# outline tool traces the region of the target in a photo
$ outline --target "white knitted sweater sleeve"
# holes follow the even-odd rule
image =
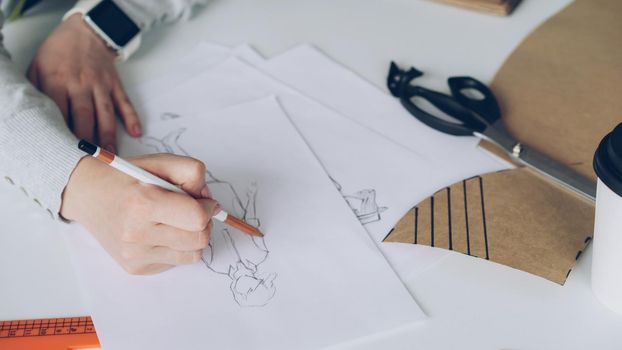
[[[53,101],[33,87],[11,61],[8,53],[2,44],[2,35],[0,32],[0,177],[13,184],[22,188],[25,193],[42,206],[55,219],[59,217],[62,193],[74,168],[84,154],[77,149],[77,141],[65,124],[61,112]],[[144,31],[159,22],[168,22],[189,16],[194,5],[206,1],[194,0],[114,0]],[[0,10],[0,29],[4,21],[4,16]]]

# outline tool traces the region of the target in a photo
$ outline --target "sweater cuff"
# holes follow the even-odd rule
[[[187,20],[191,15],[195,6],[200,5],[204,5],[210,0],[162,0],[158,1],[148,0],[113,0],[141,29],[143,32],[147,31],[156,24],[165,23],[171,23],[180,20]]]
[[[55,219],[61,218],[59,213],[61,206],[62,194],[73,171],[79,161],[85,154],[77,148],[78,141],[65,125],[63,120],[54,120],[49,116],[50,112],[49,108],[32,108],[20,112],[0,122],[5,125],[0,126],[0,161],[8,165],[6,177],[8,181],[20,186],[25,193],[46,210]]]

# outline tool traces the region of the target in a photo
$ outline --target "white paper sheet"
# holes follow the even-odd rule
[[[472,176],[487,172],[507,169],[510,165],[476,148],[478,139],[474,137],[457,137],[439,132],[420,122],[409,114],[396,99],[359,76],[331,59],[313,46],[305,44],[299,45],[281,54],[266,60],[247,44],[229,48],[229,54],[241,58],[302,94],[373,130],[416,153],[436,161],[438,165],[445,167],[442,173],[451,175],[449,183],[442,184],[439,188]],[[200,43],[184,60],[187,66],[176,69],[178,74],[186,78],[199,71],[192,65],[198,65],[206,69],[224,60],[226,47],[211,43]],[[156,91],[152,89],[152,95],[156,96]]]
[[[340,113],[341,115],[373,130],[384,137],[435,163],[439,168],[433,187],[438,189],[463,179],[483,173],[507,169],[511,165],[475,147],[478,139],[474,137],[458,137],[441,133],[421,123],[405,111],[396,99],[379,90],[367,81],[335,62],[315,48],[308,45],[300,45],[278,56],[266,60],[256,51],[247,44],[228,49],[230,56],[238,57],[287,85],[289,89]],[[224,47],[202,42],[183,60],[189,64],[198,61],[210,61],[206,58],[224,55]],[[176,73],[187,77],[191,76],[188,67],[180,67]],[[215,60],[209,65],[204,65],[205,70],[218,64]],[[159,95],[156,91],[150,90],[153,96]],[[225,61],[221,56],[219,62]],[[364,96],[359,101],[358,96]]]
[[[445,172],[451,176],[451,183],[483,173],[507,168],[507,166],[475,147],[479,139],[472,137],[457,137],[439,132],[420,122],[406,111],[397,99],[380,90],[359,76],[329,58],[314,47],[307,45],[300,45],[266,61],[259,68],[306,95],[332,108],[341,114],[347,116],[384,135],[393,141],[406,147],[412,151],[434,159],[439,163],[446,167]]]
[[[134,104],[143,104],[163,93],[170,91],[170,89],[208,68],[223,62],[232,55],[243,57],[247,61],[253,63],[265,60],[257,52],[248,45],[244,44],[231,48],[217,44],[206,42],[201,42],[187,53],[164,74],[153,78],[128,90]]]
[[[212,192],[226,210],[258,223],[266,235],[264,239],[255,239],[216,223],[212,234],[211,249],[206,250],[203,263],[181,267],[153,276],[130,276],[109,257],[89,234],[80,230],[66,234],[78,263],[77,267],[87,293],[96,327],[104,349],[311,349],[389,329],[422,319],[424,315],[389,266],[327,177],[322,168],[272,97],[223,110],[207,113],[200,118],[186,118],[145,125],[145,137],[138,141],[125,136],[119,141],[122,154],[138,154],[165,150],[189,154],[205,161],[209,168]],[[195,101],[198,110],[202,101]]]
[[[175,88],[175,94],[170,96],[163,94],[149,104],[138,106],[143,116],[151,118],[171,118],[194,114],[196,107],[195,101],[203,99],[200,115],[209,115],[213,110],[262,97],[276,95],[294,124],[322,164],[335,185],[376,241],[380,242],[403,215],[414,205],[437,190],[448,178],[442,171],[428,160],[411,152],[368,129],[309,99],[235,58],[229,58],[225,62],[194,76]]]
[[[452,137],[447,139],[440,156],[433,147],[419,147],[417,152],[432,156],[427,159],[412,152],[404,152],[404,146],[397,144],[383,135],[359,124],[357,118],[346,118],[308,98],[302,97],[298,91],[243,67],[229,66],[223,71],[204,76],[197,71],[191,73],[193,62],[212,62],[202,68],[207,71],[219,64],[212,58],[217,57],[223,62],[225,50],[220,46],[204,43],[199,45],[183,60],[187,65],[178,67],[172,75],[177,74],[194,81],[191,88],[178,87],[191,97],[204,92],[215,102],[212,108],[238,103],[246,98],[251,99],[272,94],[278,95],[286,111],[321,162],[362,219],[368,231],[377,242],[381,241],[406,211],[436,190],[484,169],[491,171],[501,169],[507,165],[492,160],[474,147],[462,147],[462,138]],[[385,256],[403,280],[407,280],[428,269],[448,255],[447,251],[436,249],[422,249],[410,244],[388,243],[379,245]],[[343,89],[338,96],[348,98],[346,91],[362,91],[374,97],[371,102],[384,101],[384,107],[391,111],[396,111],[395,105],[401,108],[397,100],[390,98],[369,83],[333,62],[310,46],[310,57],[323,62],[320,66],[326,66],[341,72],[335,75]],[[230,56],[239,57],[257,67],[268,69],[273,76],[297,87],[307,88],[307,74],[291,75],[292,67],[298,67],[299,71],[314,69],[301,60],[298,64],[291,62],[283,67],[267,62],[255,51],[246,44],[229,49]],[[158,93],[152,89],[147,91],[151,98],[157,97],[161,103],[155,105],[160,107],[168,103],[164,89]],[[337,95],[329,96],[319,93],[322,103],[332,106]],[[442,153],[449,149],[460,149],[461,163],[451,159],[457,155]],[[156,110],[145,111],[147,116],[165,113],[165,109]],[[361,211],[360,205],[364,203],[371,204]],[[367,118],[373,118],[373,111],[367,111]],[[240,84],[243,78],[246,74],[249,81]],[[429,129],[426,125],[418,124],[418,128]],[[473,163],[466,166],[462,163],[469,160]],[[429,173],[421,169],[429,167]]]
[[[204,104],[204,113],[243,101],[274,94],[278,96],[285,110],[318,158],[333,181],[376,242],[381,242],[406,211],[449,181],[447,176],[423,157],[418,156],[378,134],[301,95],[279,82],[235,59],[230,59],[223,64],[216,64],[202,73],[195,73],[193,77],[175,88],[176,93],[184,97],[177,103],[164,92],[157,94],[150,88],[145,95],[152,94],[152,102],[147,107],[137,106],[144,117],[172,117],[193,114],[193,101],[209,96]],[[401,248],[390,247],[400,243],[381,245],[385,255],[400,277],[405,278],[421,273],[449,254],[444,250],[412,248],[409,253],[407,243]],[[213,49],[208,45],[203,45],[192,51],[196,53],[203,50],[203,54],[195,54],[193,58],[214,57],[220,52],[220,48]],[[242,54],[239,47],[233,55],[259,64],[258,54]],[[177,115],[171,115],[168,107],[176,104]]]

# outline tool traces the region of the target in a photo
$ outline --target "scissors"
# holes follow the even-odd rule
[[[448,83],[451,93],[449,95],[411,84],[414,79],[424,74],[413,67],[406,71],[400,68],[392,61],[387,81],[388,87],[393,96],[397,97],[410,114],[425,124],[439,131],[456,136],[475,136],[488,141],[503,149],[510,157],[518,163],[529,167],[545,177],[591,201],[595,200],[596,187],[594,183],[562,164],[533,149],[527,147],[514,138],[507,130],[501,120],[501,112],[495,96],[487,86],[474,78],[465,76],[448,78]],[[449,121],[433,115],[422,109],[414,102],[415,98],[426,101],[458,122]]]

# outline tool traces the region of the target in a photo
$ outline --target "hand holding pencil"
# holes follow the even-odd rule
[[[205,165],[196,159],[168,154],[158,154],[129,159],[129,163],[170,182],[183,184],[183,189],[190,195],[166,190],[158,186],[147,186],[133,178],[92,157],[84,157],[75,169],[63,193],[61,215],[67,219],[78,222],[88,229],[110,255],[127,271],[133,274],[151,274],[163,271],[177,265],[194,263],[200,261],[204,248],[208,246],[212,225],[211,218],[219,212],[217,201],[213,200],[205,183]]]
[[[98,159],[129,176],[133,177],[142,183],[154,185],[173,192],[193,194],[187,192],[179,186],[173,184],[141,168],[130,163],[110,152],[102,149],[85,140],[80,140],[78,147],[86,153]],[[241,231],[246,234],[253,236],[263,237],[263,234],[256,228],[229,214],[217,206],[217,209],[213,217],[219,221],[223,222]],[[208,198],[212,198],[206,183],[201,191],[201,195]]]

